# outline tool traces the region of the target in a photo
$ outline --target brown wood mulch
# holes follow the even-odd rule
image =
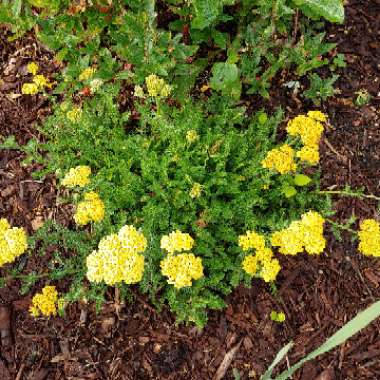
[[[0,289],[0,380],[32,380],[85,379],[130,380],[151,379],[202,380],[218,378],[217,369],[233,358],[225,373],[225,379],[234,379],[233,368],[238,371],[241,379],[258,379],[281,347],[292,339],[296,345],[287,358],[287,363],[293,363],[318,346],[358,312],[380,298],[380,261],[360,256],[347,234],[338,243],[329,232],[327,253],[319,257],[300,256],[282,259],[283,269],[278,281],[279,290],[275,298],[263,283],[255,281],[251,289],[239,288],[228,298],[229,307],[223,312],[210,312],[210,321],[202,332],[193,327],[175,326],[173,316],[166,310],[158,314],[145,298],[136,294],[135,303],[119,305],[110,289],[109,301],[98,315],[88,304],[70,307],[65,318],[35,320],[28,316],[30,297],[19,296],[17,282]],[[330,26],[328,39],[338,43],[338,51],[346,55],[348,67],[342,70],[338,85],[340,92],[322,106],[330,116],[332,128],[327,131],[322,147],[322,184],[325,189],[342,189],[347,183],[354,188],[364,187],[366,193],[380,196],[380,75],[380,0],[349,1],[347,9],[347,20],[345,26]],[[12,44],[7,41],[7,33],[2,28],[0,35],[0,132],[3,137],[13,133],[22,144],[37,133],[31,124],[41,121],[49,111],[49,106],[43,97],[9,97],[11,93],[20,93],[21,84],[28,79],[25,67],[32,56],[38,61],[46,74],[56,70],[50,55],[30,35]],[[16,225],[23,225],[32,233],[44,218],[54,217],[56,191],[53,177],[40,182],[32,179],[31,174],[36,166],[22,166],[23,153],[13,150],[1,150],[0,155],[0,217],[6,217]],[[380,379],[380,320],[376,322],[337,349],[307,364],[292,378],[300,380]],[[353,214],[359,217],[380,217],[377,202],[371,199],[335,198],[336,220],[344,221]],[[369,90],[373,99],[365,107],[356,107],[353,103],[355,92],[363,88]],[[293,114],[300,111],[300,103],[273,93]],[[284,324],[273,323],[268,316],[272,310],[283,310],[288,318]]]

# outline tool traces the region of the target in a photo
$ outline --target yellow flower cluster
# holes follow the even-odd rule
[[[38,71],[39,71],[39,67],[36,63],[32,62],[28,64],[27,68],[28,72],[32,74],[33,76],[33,82],[23,84],[22,89],[22,94],[27,95],[34,95],[41,91],[46,87],[51,88],[52,86],[48,80],[44,75],[37,75]]]
[[[171,91],[171,87],[167,84],[165,83],[164,79],[160,78],[154,74],[152,74],[145,78],[146,87],[147,85],[148,94],[153,97],[168,97]]]
[[[27,239],[26,234],[23,228],[15,227],[11,227],[6,219],[0,219],[0,266],[5,264],[12,263],[16,258],[20,256],[26,251],[27,247]]]
[[[370,256],[380,257],[380,227],[379,222],[373,219],[367,219],[362,221],[360,225],[360,229],[358,233],[359,239],[359,248],[358,246],[360,252],[365,255]]]
[[[194,244],[194,240],[188,233],[184,233],[178,230],[172,232],[168,235],[164,235],[161,239],[160,248],[166,250],[169,254],[173,254],[175,252],[187,251],[191,250]]]
[[[39,65],[34,62],[32,62],[28,64],[27,67],[28,72],[33,75],[37,75],[37,74],[39,70]]]
[[[318,164],[319,160],[319,142],[324,129],[323,123],[327,122],[327,116],[319,111],[311,111],[306,115],[300,115],[289,121],[287,127],[287,131],[290,136],[299,136],[304,146],[301,150],[297,152],[297,157],[306,162],[312,165]]]
[[[71,168],[67,174],[65,176],[62,181],[62,185],[71,188],[76,186],[83,187],[90,183],[90,181],[89,177],[91,173],[91,168],[87,166],[78,166],[74,168]]]
[[[273,257],[273,253],[271,249],[266,247],[264,237],[253,231],[247,231],[245,235],[239,236],[239,245],[243,251],[254,250],[255,254],[250,254],[245,257],[242,263],[242,267],[247,274],[253,276],[258,274],[265,282],[269,282],[274,281],[281,268],[279,261]]]
[[[85,193],[84,197],[84,201],[80,202],[77,207],[74,217],[76,224],[81,225],[85,225],[92,221],[93,222],[97,222],[101,221],[104,217],[105,211],[105,207],[103,202],[97,193],[90,191],[92,192]]]
[[[78,76],[79,81],[83,81],[88,80],[92,78],[96,71],[96,69],[91,67],[89,67],[82,71],[82,73]]]
[[[322,253],[326,245],[326,242],[323,233],[324,218],[318,213],[314,211],[309,211],[301,216],[301,220],[292,222],[289,227],[283,230],[273,233],[271,239],[271,244],[274,246],[279,247],[279,252],[285,255],[295,255],[298,253],[305,251],[310,254],[318,254]]]
[[[67,118],[73,123],[77,123],[80,120],[82,112],[82,109],[78,107],[75,107],[66,113]]]
[[[193,130],[188,130],[186,134],[186,138],[187,142],[191,144],[192,143],[196,142],[199,138],[199,136],[196,130],[192,129]]]
[[[168,278],[168,283],[174,285],[175,288],[179,289],[183,287],[188,287],[192,285],[192,280],[197,280],[203,277],[203,267],[201,258],[197,257],[192,253],[181,253],[183,254],[174,255],[170,254],[164,259],[160,263],[162,274]]]
[[[53,315],[54,317],[57,313],[58,292],[54,286],[45,286],[40,293],[35,294],[32,300],[32,305],[29,310],[32,316],[37,317],[40,315],[49,316]]]
[[[198,183],[194,183],[189,193],[190,197],[194,199],[195,198],[199,198],[201,196],[202,190],[202,185]]]
[[[297,166],[294,160],[295,154],[293,148],[286,144],[285,144],[280,147],[273,149],[267,153],[266,157],[261,163],[264,168],[269,169],[273,169],[281,174],[285,174],[296,170]]]
[[[145,251],[147,245],[147,241],[143,234],[137,231],[134,226],[124,226],[119,230],[118,234],[111,234],[102,239],[99,243],[97,251],[93,251],[87,258],[87,277],[89,281],[98,283],[103,281],[108,285],[113,285],[123,281],[127,284],[137,283],[142,279],[144,268],[144,257],[141,253]]]

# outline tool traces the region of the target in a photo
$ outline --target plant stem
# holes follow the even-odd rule
[[[333,194],[351,197],[362,198],[372,199],[380,201],[380,197],[378,197],[372,194],[364,194],[358,193],[342,190],[318,190],[320,191],[316,191],[316,193],[321,194]]]

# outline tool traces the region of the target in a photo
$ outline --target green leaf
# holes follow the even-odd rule
[[[308,185],[311,181],[311,178],[306,175],[302,174],[296,174],[294,178],[294,183],[296,186],[300,186],[300,187]]]
[[[342,0],[295,0],[295,4],[303,10],[305,14],[319,18],[319,17],[323,17],[331,22],[342,23],[344,22],[344,8]]]
[[[274,369],[276,365],[282,361],[282,360],[287,354],[294,344],[293,342],[290,342],[279,351],[274,360],[268,369],[262,377],[261,380],[272,380],[271,376]]]
[[[20,149],[20,147],[15,139],[15,137],[13,134],[5,139],[3,143],[0,143],[0,149]]]
[[[218,62],[213,65],[212,71],[213,75],[210,81],[210,85],[212,89],[221,91],[224,95],[229,95],[235,98],[239,98],[241,91],[241,85],[238,68],[236,64]]]
[[[284,194],[286,198],[290,198],[296,195],[297,193],[297,189],[292,186],[284,186],[282,189],[282,193]]]
[[[20,15],[21,11],[22,4],[22,0],[14,0],[14,2],[12,8],[12,12],[14,15],[14,16],[18,17]]]

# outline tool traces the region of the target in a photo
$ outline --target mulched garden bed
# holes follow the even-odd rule
[[[287,359],[291,364],[319,345],[359,311],[380,298],[380,261],[359,255],[348,234],[339,243],[329,232],[327,253],[320,257],[300,256],[280,258],[283,269],[278,279],[279,292],[275,297],[262,282],[254,282],[251,289],[239,288],[227,299],[229,306],[225,311],[210,313],[209,323],[202,332],[193,327],[176,326],[173,316],[165,310],[159,313],[141,296],[136,293],[134,301],[125,305],[118,303],[118,295],[109,290],[109,301],[97,315],[92,306],[81,304],[69,308],[65,318],[33,319],[27,313],[31,298],[20,296],[17,280],[0,289],[0,328],[1,332],[0,380],[105,379],[110,380],[177,379],[218,379],[216,373],[227,353],[234,349],[235,355],[223,378],[234,379],[232,369],[238,370],[242,379],[258,379],[281,347],[292,339],[296,344]],[[338,52],[346,55],[348,66],[341,71],[337,86],[341,91],[322,106],[329,115],[332,126],[325,135],[322,147],[322,185],[324,189],[341,189],[347,184],[354,188],[363,187],[366,194],[380,195],[380,41],[380,0],[361,1],[349,1],[346,12],[346,25],[329,27],[328,39],[338,44]],[[0,29],[0,133],[3,137],[13,133],[20,144],[36,134],[33,124],[40,122],[49,111],[49,106],[42,97],[9,97],[10,93],[18,93],[25,76],[25,57],[35,56],[45,73],[57,70],[50,54],[37,44],[32,36],[27,36],[20,41],[8,43],[6,30]],[[32,233],[43,220],[58,216],[54,177],[38,182],[30,176],[36,166],[22,166],[23,154],[15,150],[0,150],[0,217],[7,217],[12,224],[25,226]],[[337,349],[306,365],[294,378],[298,380],[380,379],[380,320],[376,322]],[[345,221],[353,214],[360,218],[378,216],[377,202],[372,199],[336,198],[335,205],[337,221]],[[278,87],[268,108],[281,104],[292,114],[300,113],[302,105],[287,95],[284,87]],[[355,93],[365,87],[372,95],[371,103],[361,108],[354,105]],[[288,319],[282,324],[271,321],[269,315],[272,310],[284,310]],[[27,265],[43,265],[36,262]]]

